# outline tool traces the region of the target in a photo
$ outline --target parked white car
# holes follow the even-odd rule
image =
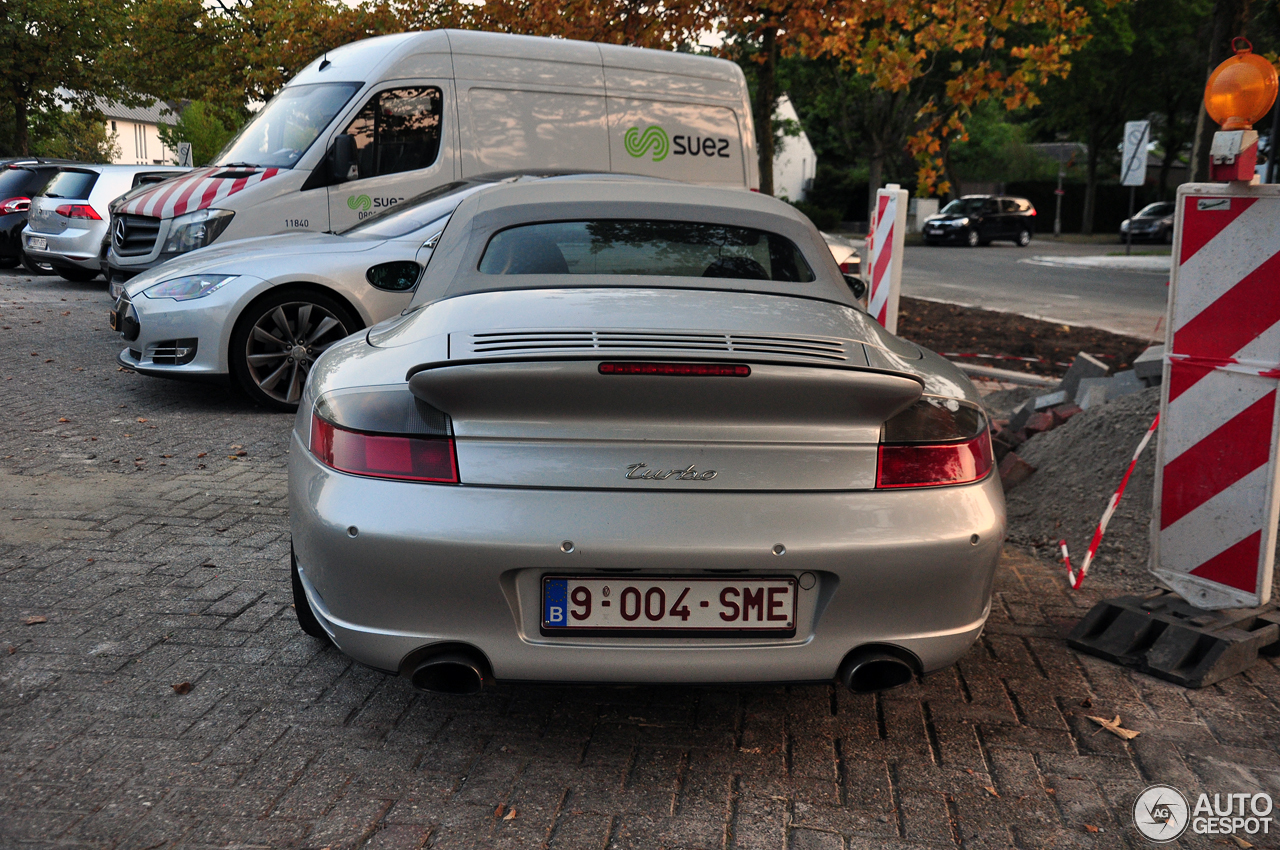
[[[101,273],[101,247],[108,230],[110,219],[108,208],[111,202],[147,179],[159,174],[178,176],[190,169],[158,165],[75,165],[61,168],[40,193],[31,198],[27,224],[22,233],[23,249],[34,263],[49,263],[55,272],[66,279],[74,281],[91,281]]]

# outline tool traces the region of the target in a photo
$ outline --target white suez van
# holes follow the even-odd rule
[[[108,266],[114,295],[131,276],[178,255],[220,241],[297,231],[340,231],[381,210],[440,185],[480,174],[508,171],[556,171],[620,172],[754,190],[760,185],[746,78],[734,63],[708,57],[587,42],[454,30],[440,30],[375,37],[334,49],[307,66],[256,115],[218,157],[214,165],[161,184],[123,205],[113,217]]]

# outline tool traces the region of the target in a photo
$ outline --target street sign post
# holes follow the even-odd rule
[[[898,184],[890,184],[876,192],[875,219],[872,223],[869,241],[870,265],[868,307],[870,314],[891,333],[896,333],[908,199],[908,192],[899,188]]]
[[[1132,220],[1135,212],[1135,198],[1136,188],[1145,184],[1148,160],[1147,148],[1150,140],[1150,121],[1130,121],[1125,123],[1121,181],[1122,185],[1130,187],[1129,200],[1129,222],[1126,231],[1126,256],[1131,252],[1133,224]]]
[[[192,144],[188,142],[181,142],[177,144],[177,166],[193,167],[192,154]]]

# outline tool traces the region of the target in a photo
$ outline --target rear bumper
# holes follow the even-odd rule
[[[969,230],[970,229],[962,227],[960,228],[948,228],[938,231],[931,231],[927,230],[923,231],[922,236],[925,242],[930,243],[942,243],[946,242],[967,243]]]
[[[101,271],[100,250],[103,236],[106,231],[106,222],[94,222],[94,226],[86,228],[70,228],[59,234],[36,232],[28,230],[22,233],[23,246],[27,254],[34,260],[51,263],[56,266],[71,267],[96,271]],[[32,238],[44,238],[48,246],[43,249],[30,247]]]
[[[334,472],[319,464],[295,435],[289,459],[291,518],[296,556],[313,609],[344,653],[374,668],[396,671],[408,653],[437,642],[465,642],[485,654],[497,679],[582,682],[769,682],[830,680],[848,651],[867,643],[890,643],[915,653],[926,672],[953,664],[979,635],[989,611],[993,578],[1005,530],[1003,495],[995,476],[965,487],[893,492],[873,491],[832,493],[595,491],[424,485],[366,479]],[[815,584],[800,592],[796,636],[786,639],[550,637],[539,634],[541,574],[597,573],[616,569],[668,575],[705,575],[726,571],[764,576],[813,574]],[[560,551],[564,540],[574,541],[572,554]],[[780,542],[787,548],[783,557],[770,552]]]

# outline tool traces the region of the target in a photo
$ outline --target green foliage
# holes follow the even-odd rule
[[[794,207],[809,218],[819,230],[830,231],[838,229],[842,218],[842,210],[838,208],[826,208],[803,202],[789,202]]]
[[[1016,116],[1006,112],[1001,105],[992,101],[985,101],[976,108],[966,123],[968,141],[952,143],[949,153],[949,164],[955,177],[963,182],[1001,182],[1047,180],[1056,179],[1058,164],[1042,156],[1027,144],[1028,129],[1025,124],[1013,123]]]
[[[175,150],[179,142],[190,142],[192,146],[192,164],[197,167],[209,164],[235,134],[236,130],[227,127],[219,118],[210,104],[196,101],[186,107],[173,126],[160,126],[159,131],[160,139],[169,150]]]
[[[67,159],[91,163],[110,163],[119,155],[120,149],[115,137],[108,132],[106,121],[101,113],[94,111],[65,111],[56,108],[35,113],[30,121],[31,153],[38,156]]]

